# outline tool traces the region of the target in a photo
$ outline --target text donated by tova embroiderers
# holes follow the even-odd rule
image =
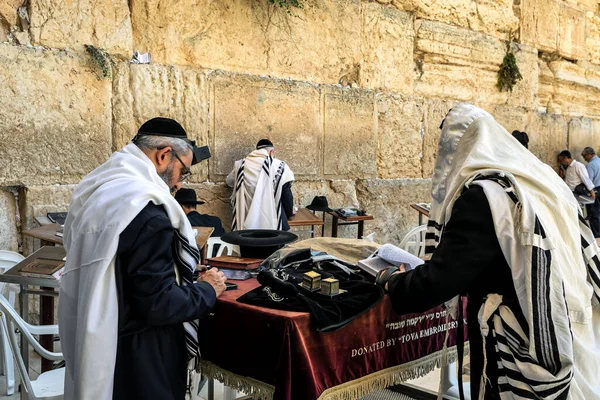
[[[351,357],[361,356],[378,351],[388,347],[392,347],[398,344],[402,344],[406,343],[440,333],[446,332],[447,329],[452,330],[458,327],[458,321],[450,321],[447,323],[441,323],[437,325],[428,327],[415,332],[406,333],[399,336],[382,340],[359,348],[351,349]],[[435,319],[445,318],[446,311],[442,311],[407,319],[399,322],[387,323],[384,327],[392,331],[404,328],[407,326],[416,326],[426,320],[431,321]]]

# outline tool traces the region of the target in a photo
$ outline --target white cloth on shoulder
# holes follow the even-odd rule
[[[65,385],[65,399],[79,400],[83,399],[108,400],[113,398],[113,383],[116,358],[118,326],[118,304],[115,274],[115,262],[120,234],[149,202],[163,206],[185,250],[180,249],[178,260],[188,268],[195,268],[198,253],[193,231],[182,208],[171,195],[169,188],[158,175],[152,161],[134,144],[129,144],[120,151],[113,154],[108,160],[85,177],[75,189],[64,228],[64,245],[67,252],[65,271],[61,279],[59,303],[59,331],[66,364]],[[191,322],[184,324],[187,339]],[[183,276],[182,271],[176,269],[179,280]]]
[[[267,229],[282,230],[282,223],[281,197],[283,185],[294,180],[294,175],[286,163],[269,155],[269,151],[265,149],[260,149],[252,152],[244,159],[235,162],[232,200],[233,204],[233,215],[232,230],[253,229]]]
[[[442,127],[432,185],[433,199],[428,227],[426,258],[430,258],[451,216],[453,205],[464,189],[472,185],[481,185],[489,202],[498,240],[511,272],[518,299],[518,304],[527,324],[522,326],[509,305],[503,304],[497,296],[489,296],[482,315],[491,316],[489,323],[482,324],[482,335],[492,331],[496,344],[500,395],[503,400],[532,398],[559,399],[568,391],[568,399],[600,399],[600,253],[592,234],[582,217],[580,208],[568,187],[551,167],[543,163],[519,143],[485,111],[468,104],[459,104],[448,113]],[[451,310],[457,306],[455,300],[450,302]]]

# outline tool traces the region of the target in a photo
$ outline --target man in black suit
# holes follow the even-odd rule
[[[223,228],[221,220],[217,217],[206,214],[201,214],[196,211],[196,205],[203,204],[206,202],[197,200],[195,191],[192,189],[181,188],[176,193],[175,198],[182,207],[188,218],[192,226],[209,227],[213,227],[214,230],[210,237],[221,237],[225,232]]]

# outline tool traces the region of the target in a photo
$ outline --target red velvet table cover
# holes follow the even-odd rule
[[[387,294],[381,302],[340,330],[328,333],[319,333],[312,329],[308,313],[290,312],[247,305],[236,301],[241,295],[259,286],[255,279],[237,282],[238,290],[227,291],[219,298],[213,315],[201,322],[202,328],[201,346],[202,358],[225,370],[243,377],[249,377],[275,387],[274,399],[316,399],[328,389],[392,367],[413,362],[415,368],[424,368],[414,362],[441,351],[446,337],[446,312],[439,306],[425,313],[400,316],[394,313]],[[448,347],[455,346],[458,322],[449,317],[450,334],[448,340]],[[467,341],[466,323],[464,333]]]

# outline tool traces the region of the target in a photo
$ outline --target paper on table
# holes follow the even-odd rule
[[[398,247],[391,244],[385,244],[380,247],[376,255],[393,265],[398,266],[401,264],[404,264],[407,270],[413,269],[417,266],[422,264],[425,262],[423,260],[417,257]]]

